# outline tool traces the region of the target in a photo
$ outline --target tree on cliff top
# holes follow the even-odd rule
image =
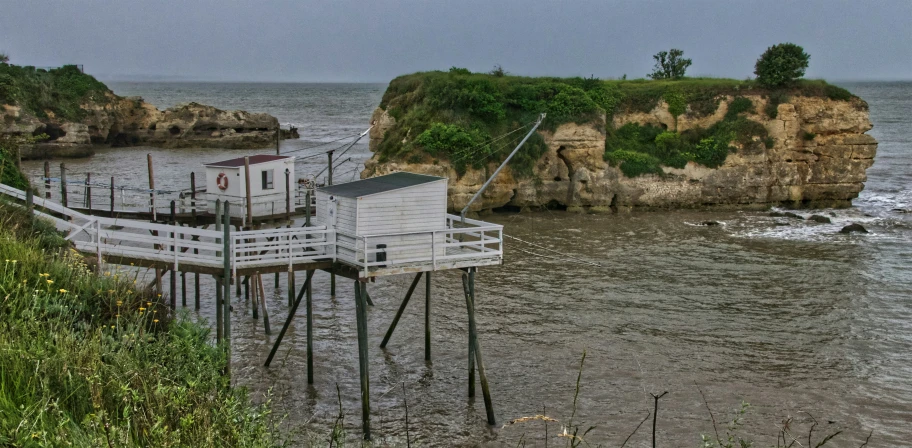
[[[781,43],[768,48],[760,57],[755,64],[755,74],[759,83],[770,87],[775,87],[787,85],[804,76],[809,63],[809,56],[802,47],[791,43]]]
[[[0,52],[0,63],[8,63],[9,59],[9,56],[5,53]]]
[[[647,76],[655,80],[662,79],[681,79],[685,74],[686,70],[692,63],[692,59],[683,58],[683,51],[681,50],[672,48],[670,51],[662,51],[652,56],[656,62],[653,72]]]

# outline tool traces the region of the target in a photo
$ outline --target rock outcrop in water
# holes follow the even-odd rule
[[[23,158],[38,158],[51,156],[78,157],[91,155],[94,146],[101,145],[118,147],[143,145],[174,148],[209,147],[233,149],[264,148],[274,146],[279,123],[276,118],[264,113],[253,113],[242,111],[227,111],[193,102],[161,110],[137,97],[122,97],[115,94],[103,84],[70,66],[48,71],[37,70],[33,67],[21,67],[2,64],[0,83],[0,135],[28,135],[47,134],[49,138],[23,153]],[[296,130],[282,131],[282,138],[297,138]]]
[[[662,165],[660,173],[627,177],[619,167],[606,162],[606,129],[617,129],[627,123],[658,126],[670,130],[706,129],[723,120],[735,96],[729,95],[717,96],[718,106],[713,113],[702,116],[688,112],[675,117],[664,100],[659,100],[650,112],[616,110],[606,124],[606,114],[584,123],[564,123],[551,130],[538,130],[547,148],[534,165],[531,176],[522,177],[507,167],[472,207],[474,211],[497,209],[565,208],[570,211],[608,212],[635,208],[692,208],[696,207],[763,208],[779,204],[794,207],[847,207],[863,188],[867,169],[872,165],[877,146],[876,139],[864,133],[872,128],[865,102],[855,97],[837,100],[818,96],[790,96],[782,103],[769,105],[770,95],[745,93],[736,97],[749,99],[752,107],[740,115],[765,127],[768,138],[733,144],[735,150],[715,169],[690,161],[680,169]],[[376,153],[366,164],[362,177],[370,177],[400,170],[449,177],[449,209],[459,211],[481,186],[498,163],[489,163],[480,169],[471,166],[461,175],[446,158],[410,157],[385,157],[377,150],[398,123],[388,109],[378,108],[372,118],[370,149]],[[406,132],[402,145],[416,137]]]

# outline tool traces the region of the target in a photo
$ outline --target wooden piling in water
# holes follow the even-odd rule
[[[50,200],[51,196],[51,192],[50,169],[50,165],[49,161],[44,161],[45,194],[45,198]]]
[[[258,291],[257,284],[255,276],[247,276],[248,283],[248,287],[252,288],[251,300],[252,318],[255,320],[259,318],[259,314]]]
[[[231,337],[230,294],[231,264],[232,254],[231,247],[230,204],[226,200],[224,209],[223,226],[223,254],[226,254],[223,258],[223,275],[224,281],[222,294],[224,298],[223,309],[224,328],[226,343],[226,373],[230,378],[231,370]]]
[[[191,207],[192,227],[196,229],[198,225],[196,203],[196,187],[195,172],[191,172],[190,176],[191,184]],[[200,302],[199,273],[194,272],[194,304],[197,311],[200,309]],[[194,254],[198,254],[200,250],[193,248]]]
[[[267,359],[263,366],[269,367],[295,315],[297,309],[300,304],[305,292],[309,293],[312,284],[313,270],[309,270],[304,284],[299,292],[294,304],[290,310],[282,329],[279,334]],[[308,382],[312,384],[312,369],[309,369]],[[307,353],[312,353],[309,349]],[[312,362],[308,365],[312,366]]]
[[[153,220],[154,222],[155,211],[154,174],[152,157],[151,153],[147,153],[147,161],[148,177],[150,192],[150,211],[153,216]]]
[[[265,290],[263,286],[262,274],[256,273],[257,282],[259,287],[259,298],[261,303],[264,325],[265,334],[270,335],[271,333],[267,304]]]
[[[250,171],[249,156],[245,156],[244,159],[245,174],[246,206],[246,212],[247,222],[245,223],[245,227],[253,225],[253,215],[251,189]]]
[[[381,348],[385,348],[395,329],[406,307],[423,274],[422,272],[417,273],[410,286],[405,297],[394,318],[380,345]]]
[[[91,212],[92,208],[91,187],[91,173],[86,173],[85,186],[85,194],[84,203],[86,208]]]
[[[111,217],[114,217],[115,194],[114,180],[114,176],[111,176],[110,181],[110,209]]]
[[[481,350],[477,337],[477,330],[475,318],[474,297],[474,268],[471,268],[468,274],[463,274],[463,278],[469,325],[470,345],[474,352],[476,365],[483,394],[487,417],[487,421],[490,426],[496,424],[491,396],[483,362]],[[474,380],[472,386],[474,389]]]
[[[431,299],[431,276],[432,272],[428,271],[425,278],[426,293],[425,310],[425,361],[430,362],[431,360],[431,329],[430,325]]]
[[[176,280],[177,272],[172,269],[170,275],[170,302],[172,310],[176,310],[177,303],[176,302]],[[175,201],[172,200],[170,204],[170,211],[169,222],[172,226],[176,224],[175,212],[176,206]],[[171,232],[169,236],[172,241],[176,237],[175,233]],[[179,249],[175,246],[171,246],[173,251],[177,251]]]
[[[61,203],[64,207],[68,207],[68,200],[66,174],[66,168],[65,163],[61,163],[60,166],[61,198]]]
[[[306,292],[306,337],[307,351],[306,355],[307,359],[307,376],[308,384],[314,384],[313,365],[313,321],[312,286],[312,278],[315,272],[314,270],[308,270],[305,284]]]
[[[223,320],[222,311],[223,294],[222,281],[220,276],[212,276],[215,279],[216,287],[216,339],[217,343],[221,343],[223,338]]]
[[[364,440],[371,440],[370,419],[369,365],[368,358],[368,345],[366,303],[364,293],[366,290],[366,283],[359,281],[355,281],[356,314],[358,339],[361,394],[362,408],[362,420],[363,436]]]

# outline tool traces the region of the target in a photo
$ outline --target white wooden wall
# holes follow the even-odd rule
[[[357,199],[335,196],[338,201],[337,210],[337,215],[335,229],[337,233],[337,241],[345,245],[355,246],[356,242],[356,229],[357,221],[356,217],[357,209]],[[329,199],[330,195],[317,189],[316,194],[316,215],[315,219],[316,225],[331,227],[331,225],[328,221]],[[354,257],[354,251],[339,246],[337,250],[342,257]]]
[[[371,235],[396,233],[433,231],[446,229],[446,211],[447,189],[446,178],[438,181],[362,197],[358,203],[357,222],[359,235]],[[402,251],[389,251],[387,258],[392,264],[395,260],[430,256],[432,247],[430,234],[415,234],[368,239],[369,249],[375,248],[377,244],[385,244],[391,249],[397,246],[409,245],[422,246]],[[443,255],[444,237],[439,234],[433,244],[437,247],[437,255]],[[368,261],[375,261],[375,257],[372,253]]]

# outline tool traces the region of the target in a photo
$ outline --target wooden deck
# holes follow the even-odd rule
[[[502,226],[475,220],[467,220],[463,225],[457,216],[448,215],[446,229],[432,232],[408,232],[355,237],[344,235],[322,226],[273,228],[256,230],[228,231],[149,222],[126,218],[116,213],[113,217],[91,215],[36,196],[33,200],[35,214],[55,223],[80,252],[97,256],[103,262],[217,275],[224,272],[226,246],[230,269],[234,278],[250,274],[319,269],[333,269],[343,276],[364,279],[373,277],[503,264]],[[24,202],[27,198],[25,192],[0,184],[0,193]],[[387,248],[377,248],[376,241],[387,241]],[[205,218],[215,224],[215,217],[208,214]]]

